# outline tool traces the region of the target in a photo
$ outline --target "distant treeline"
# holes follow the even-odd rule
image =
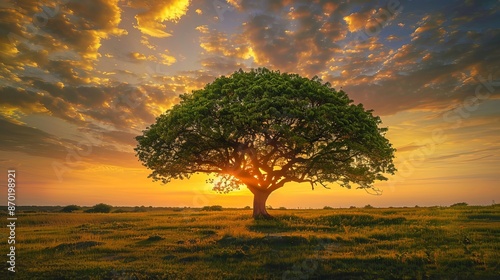
[[[184,207],[164,207],[142,206],[114,206],[104,203],[100,203],[93,206],[80,206],[76,205],[58,206],[17,206],[16,209],[18,213],[48,213],[63,212],[70,213],[74,212],[95,213],[116,213],[139,212],[162,211],[171,211],[178,212],[187,210],[194,211],[211,211],[234,210],[248,210],[253,209],[249,206],[245,206],[244,208],[225,208],[219,205],[205,206],[200,208]],[[420,207],[423,208],[445,208],[450,207],[454,208],[469,207],[483,207],[481,206],[470,206],[464,202],[456,203],[449,206],[436,206]],[[287,210],[286,207],[273,208],[272,206],[267,206],[268,209],[273,210]],[[323,210],[328,210],[343,209],[324,205]],[[7,206],[0,206],[0,213],[7,213]],[[369,204],[359,208],[367,209],[378,208]],[[308,209],[313,210],[313,208],[292,208],[289,210],[298,209]],[[384,207],[387,208],[410,208],[405,206],[406,207]],[[349,209],[357,209],[357,206],[350,206]],[[500,205],[495,203],[490,206],[495,206]],[[417,204],[414,208],[420,208]]]

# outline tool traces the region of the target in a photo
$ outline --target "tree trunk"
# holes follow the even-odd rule
[[[273,217],[267,212],[266,207],[266,202],[271,192],[256,190],[254,191],[253,192],[254,196],[253,209],[253,218],[256,219],[270,219]]]

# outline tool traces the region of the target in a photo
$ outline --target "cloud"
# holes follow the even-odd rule
[[[200,62],[203,67],[217,73],[231,72],[231,68],[264,66],[307,76],[319,75],[337,88],[342,87],[355,101],[365,104],[367,108],[375,109],[377,114],[387,115],[407,110],[441,110],[453,104],[461,104],[466,97],[471,95],[478,84],[472,77],[479,75],[498,75],[498,66],[494,65],[498,52],[495,47],[498,43],[498,31],[490,25],[483,30],[471,29],[466,25],[460,25],[450,22],[447,11],[462,17],[468,16],[476,20],[489,9],[498,10],[487,5],[480,7],[468,4],[452,5],[420,14],[409,7],[412,3],[404,4],[403,11],[407,14],[398,14],[389,20],[385,20],[380,26],[383,31],[361,41],[355,37],[362,30],[383,19],[385,6],[375,3],[340,3],[333,5],[328,1],[285,1],[259,2],[242,0],[230,2],[241,14],[244,20],[241,32],[229,34],[203,24],[196,29],[201,33],[200,45],[204,50]],[[491,20],[494,12],[487,12]],[[480,52],[489,59],[480,58]],[[403,30],[407,35],[401,36]],[[467,23],[472,21],[462,20]]]
[[[154,55],[150,55],[146,56],[145,54],[136,52],[131,52],[128,54],[128,58],[129,58],[131,62],[138,63],[146,61],[153,61],[153,62],[158,60]]]
[[[31,155],[53,158],[62,158],[67,152],[60,140],[49,134],[35,128],[13,123],[1,117],[0,118],[0,127],[2,131],[0,135],[0,150],[11,152],[24,152]]]
[[[76,124],[82,127],[90,127],[90,124],[96,122],[122,129],[141,129],[154,121],[155,117],[173,104],[181,91],[176,89],[175,85],[153,85],[133,86],[124,83],[111,86],[61,86],[57,84],[39,81],[35,81],[34,86],[45,93],[41,94],[23,89],[8,87],[0,87],[0,95],[5,98],[0,99],[0,105],[10,111],[11,118],[15,118],[15,113],[19,112],[26,115],[34,113],[44,113],[65,120],[70,123]]]
[[[0,151],[11,152],[18,152],[33,156],[42,157],[52,159],[60,169],[86,169],[96,165],[108,164],[124,168],[129,167],[138,167],[134,160],[130,160],[134,158],[133,152],[129,149],[126,151],[120,151],[116,148],[119,143],[130,145],[135,145],[135,140],[133,140],[133,134],[115,131],[110,131],[103,134],[97,134],[98,138],[88,134],[81,134],[78,141],[61,138],[59,138],[40,130],[26,125],[12,123],[0,117],[0,128],[4,132],[0,136]]]
[[[231,73],[235,71],[235,69],[240,69],[240,68],[244,69],[246,68],[245,64],[244,64],[233,59],[228,57],[210,57],[201,60],[201,65],[205,68],[212,70],[214,70],[214,72],[221,73]]]
[[[6,87],[0,87],[0,108],[0,128],[3,132],[0,138],[0,150],[11,152],[20,152],[35,156],[52,158],[64,162],[70,150],[78,151],[80,149],[78,141],[57,137],[34,127],[20,120],[22,116],[28,116],[34,113],[39,113],[63,120],[68,124],[75,124],[81,134],[80,138],[84,139],[97,136],[100,140],[92,144],[92,156],[81,160],[82,164],[107,162],[121,166],[128,166],[133,156],[130,146],[135,146],[134,136],[148,125],[154,122],[155,117],[176,103],[178,93],[167,85],[158,86],[146,85],[139,87],[123,84],[104,87],[76,87],[68,86],[64,87],[49,83],[38,81],[35,87],[48,91],[44,94],[38,94],[21,89]]]
[[[326,1],[283,1],[267,2],[263,7],[248,1],[242,1],[240,5],[241,9],[250,14],[243,27],[243,33],[255,55],[257,64],[262,65],[268,65],[286,71],[295,71],[311,77],[328,68],[327,64],[341,49],[340,43],[346,38],[347,33],[346,22],[339,15],[345,12],[346,7]]]
[[[436,156],[429,158],[430,161],[447,161],[450,159],[454,159],[455,162],[460,161],[474,161],[478,159],[478,156],[486,158],[491,156],[496,152],[500,151],[500,147],[493,147],[489,148],[483,149],[478,150],[478,149],[460,152],[451,154]]]
[[[401,147],[396,148],[398,153],[406,152],[416,150],[422,147],[425,147],[425,145],[415,145],[411,144],[409,145],[408,145]]]
[[[144,61],[148,58],[145,55],[137,52],[132,52],[128,54],[130,55],[129,56],[132,60],[137,61]]]
[[[156,45],[151,43],[150,41],[150,37],[146,35],[142,35],[141,38],[140,42],[149,49],[154,50],[158,49]]]
[[[373,13],[373,11],[367,11],[365,12],[356,12],[344,17],[344,21],[347,23],[348,30],[351,32],[357,32],[365,28],[370,18],[370,17]]]
[[[105,30],[114,35],[121,35],[127,32],[117,27],[121,21],[121,10],[119,6],[119,0],[81,0],[79,1],[69,1],[66,5],[74,14],[80,18],[81,27],[87,27],[87,29],[98,30]]]
[[[126,60],[131,62],[134,63],[153,62],[157,62],[161,64],[169,66],[177,62],[177,60],[174,56],[170,55],[170,53],[167,48],[163,53],[160,53],[156,55],[146,55],[142,53],[136,52],[129,52],[127,55]]]
[[[199,38],[200,46],[203,50],[202,56],[200,60],[201,66],[218,74],[225,74],[230,73],[240,68],[247,68],[248,62],[245,60],[253,59],[257,59],[252,49],[249,47],[247,42],[242,34],[229,34],[208,28],[207,25],[197,26],[196,30],[201,34]]]
[[[190,4],[190,0],[155,0],[151,1],[133,0],[128,3],[129,5],[134,8],[143,10],[135,16],[137,23],[137,28],[144,34],[154,37],[162,38],[171,36],[171,33],[164,30],[168,27],[162,22],[169,21],[175,23],[183,16],[185,15]]]
[[[291,36],[286,33],[286,29],[287,21],[284,19],[265,14],[259,14],[253,17],[244,25],[245,29],[244,33],[246,38],[250,41],[251,46],[257,56],[256,58],[258,63],[264,64],[268,63],[281,69],[291,69],[292,65],[296,65],[298,61],[296,46],[297,48],[298,46]]]
[[[200,47],[204,50],[203,54],[221,56],[229,58],[244,60],[252,58],[256,60],[255,54],[245,38],[242,34],[230,34],[212,29],[210,29],[205,25],[196,28],[201,34],[200,39]]]
[[[164,52],[159,54],[160,58],[160,62],[165,65],[169,66],[175,63],[177,60],[174,56],[170,55],[170,53],[167,48]]]
[[[48,158],[53,160],[53,163],[58,163],[59,168],[80,169],[88,168],[92,165],[97,164],[109,164],[124,167],[136,167],[136,164],[130,160],[134,156],[131,151],[124,152],[116,149],[116,145],[108,145],[112,143],[123,143],[129,145],[136,145],[129,138],[133,135],[128,133],[112,131],[102,134],[98,134],[99,139],[89,134],[81,134],[78,141],[69,139],[59,138],[43,131],[23,124],[16,124],[0,117],[0,128],[4,132],[0,136],[0,151],[11,152],[18,152],[33,156]],[[113,142],[108,142],[103,140],[110,140]]]
[[[393,48],[399,44],[383,44],[383,37],[372,37],[365,41],[349,43],[344,48],[342,55],[334,56],[329,65],[330,72],[323,77],[337,87],[341,87],[357,102],[361,102],[368,108],[375,109],[377,114],[387,115],[407,110],[443,110],[454,104],[461,105],[467,97],[473,96],[477,86],[481,85],[478,77],[491,75],[493,80],[500,78],[500,67],[494,63],[500,53],[496,47],[500,42],[498,29],[486,28],[481,31],[466,31],[470,28],[465,25],[446,25],[442,11],[434,11],[417,21],[412,26],[408,38],[401,37],[398,30],[387,27],[389,33],[388,38],[399,37],[401,46]],[[493,91],[490,98],[498,98],[499,92]],[[487,90],[484,86],[483,93]]]
[[[45,109],[38,104],[42,97],[41,95],[21,88],[5,87],[0,87],[0,103],[3,110],[6,110],[20,108],[24,108],[24,110],[31,112],[41,112]]]
[[[121,18],[121,11],[118,7],[118,0],[88,0],[84,1],[72,1],[64,5],[60,4],[48,4],[45,20],[38,19],[33,15],[43,12],[37,1],[25,1],[14,9],[1,12],[6,14],[2,21],[2,30],[11,37],[0,37],[0,47],[2,54],[3,74],[9,78],[11,84],[22,85],[22,77],[33,77],[33,72],[30,68],[36,68],[47,75],[41,78],[76,84],[98,82],[98,78],[92,75],[91,71],[94,69],[96,61],[100,56],[98,52],[102,40],[114,36],[120,36],[126,34],[125,30],[118,28]]]
[[[124,144],[130,146],[135,146],[137,143],[135,139],[135,138],[138,134],[121,131],[115,130],[111,131],[107,131],[103,133],[103,137],[104,136],[106,140],[110,140],[110,142]]]

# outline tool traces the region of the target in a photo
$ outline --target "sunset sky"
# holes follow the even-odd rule
[[[308,184],[290,184],[272,194],[267,202],[274,207],[309,208],[362,206],[369,204],[377,207],[448,205],[458,202],[485,205],[500,201],[500,1],[392,1],[218,0],[63,0],[59,1],[21,0],[0,3],[0,174],[2,206],[5,202],[7,169],[17,169],[17,202],[22,205],[92,205],[102,202],[114,205],[176,206],[199,207],[206,205],[241,207],[252,204],[252,194],[246,189],[226,195],[215,194],[203,175],[163,185],[147,178],[149,171],[134,157],[135,138],[160,114],[178,102],[178,95],[201,87],[218,77],[238,70],[262,67],[312,77],[317,75],[337,89],[342,89],[355,101],[374,111],[389,129],[387,136],[397,150],[395,164],[400,171],[388,181],[375,184],[384,192],[381,196],[371,195],[362,190],[346,190],[332,183],[330,190],[319,188],[312,191]]]

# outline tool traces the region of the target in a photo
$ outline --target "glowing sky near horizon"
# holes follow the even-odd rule
[[[292,184],[273,193],[267,203],[275,207],[303,208],[328,206],[341,207],[370,205],[379,206],[449,205],[458,202],[486,205],[500,200],[500,27],[500,1],[331,1],[279,0],[273,1],[229,0],[106,0],[60,1],[22,0],[0,3],[0,173],[0,184],[6,185],[7,169],[16,168],[18,176],[18,203],[24,205],[91,205],[102,202],[117,205],[189,206],[222,205],[228,207],[242,207],[253,204],[250,191],[243,190],[224,195],[213,193],[204,175],[163,185],[147,178],[149,171],[141,166],[134,154],[135,138],[160,114],[178,102],[179,95],[201,87],[222,75],[228,75],[237,70],[261,67],[313,77],[317,75],[337,89],[342,89],[355,101],[374,111],[389,129],[387,136],[397,149],[395,164],[400,171],[388,181],[375,184],[384,192],[382,196],[372,196],[361,190],[345,190],[334,184],[330,190],[318,188],[312,192],[308,184]]]

